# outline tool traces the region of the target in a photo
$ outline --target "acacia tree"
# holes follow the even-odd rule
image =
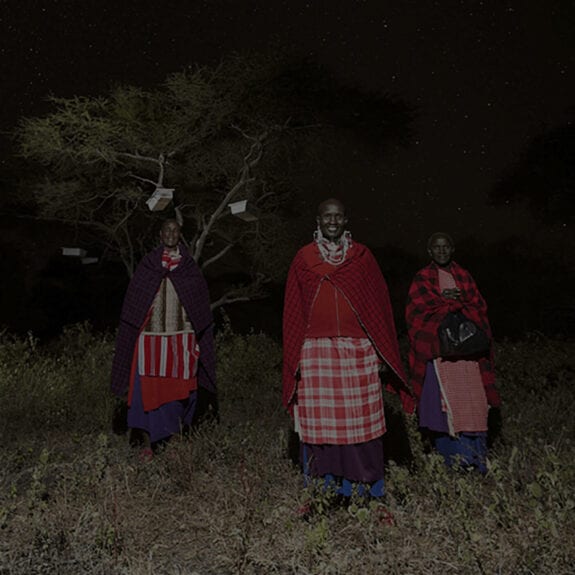
[[[334,138],[333,128],[361,131],[364,137],[385,141],[403,136],[411,117],[406,106],[339,87],[316,67],[272,56],[235,56],[214,67],[190,68],[168,77],[164,84],[151,91],[132,86],[115,88],[107,97],[49,98],[54,110],[44,117],[22,119],[16,133],[21,155],[43,167],[42,179],[31,187],[39,217],[55,219],[91,230],[109,253],[118,256],[131,276],[138,260],[151,247],[154,216],[144,203],[154,189],[167,187],[176,189],[172,212],[181,222],[191,253],[202,269],[222,263],[234,250],[251,278],[249,285],[231,287],[213,306],[261,295],[263,282],[286,269],[288,230],[285,224],[289,208],[290,173],[294,168],[294,159],[321,147],[322,137]],[[259,210],[258,220],[249,224],[231,217],[227,205],[236,199],[246,199]]]

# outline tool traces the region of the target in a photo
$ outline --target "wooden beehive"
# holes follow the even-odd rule
[[[148,206],[150,211],[161,211],[172,201],[174,189],[164,188],[156,188],[154,192],[146,202]]]
[[[249,222],[258,220],[257,209],[246,200],[241,200],[228,204],[229,209],[230,207],[231,214],[243,220]]]
[[[78,257],[82,258],[86,256],[86,250],[82,248],[76,247],[62,247],[62,254],[63,256],[72,257]]]

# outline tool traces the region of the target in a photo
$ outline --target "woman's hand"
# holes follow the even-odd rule
[[[459,288],[455,287],[456,288],[448,288],[443,290],[442,292],[442,296],[447,299],[455,300],[459,299],[461,295],[461,291]]]

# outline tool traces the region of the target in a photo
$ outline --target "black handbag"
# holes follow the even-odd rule
[[[438,328],[438,333],[440,344],[440,357],[466,357],[483,355],[489,350],[490,342],[486,333],[482,330],[471,320],[464,316],[462,312],[457,311],[448,313]]]

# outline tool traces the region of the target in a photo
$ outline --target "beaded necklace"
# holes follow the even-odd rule
[[[345,231],[342,235],[338,243],[332,242],[325,238],[319,228],[314,233],[314,240],[317,245],[323,260],[328,263],[335,266],[339,265],[345,261],[346,255],[348,250],[352,245],[351,234],[349,231]]]

